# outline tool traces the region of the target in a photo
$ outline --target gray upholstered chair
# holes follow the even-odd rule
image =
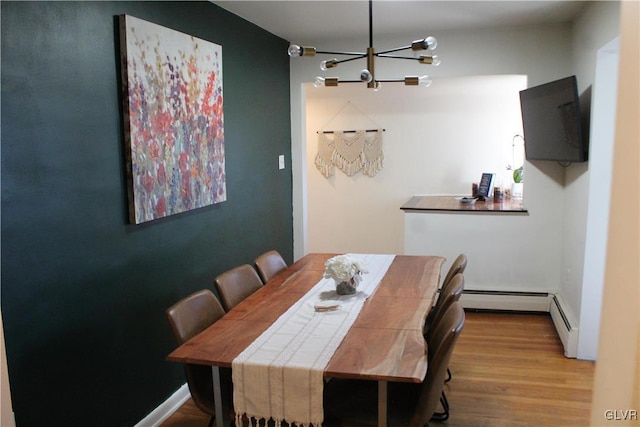
[[[181,300],[166,310],[166,316],[178,344],[182,344],[208,327],[226,313],[217,298],[211,290],[205,289],[194,293]],[[202,411],[212,417],[208,426],[212,426],[216,416],[213,398],[214,394],[211,368],[203,365],[184,364],[184,369],[189,390],[195,405]],[[221,369],[221,381],[224,392],[231,394],[231,373],[229,369]]]
[[[248,296],[262,287],[263,283],[255,269],[250,264],[244,264],[226,271],[215,278],[214,283],[216,289],[221,299],[222,305],[227,312]]]
[[[271,250],[262,254],[256,258],[255,263],[256,269],[263,283],[266,283],[281,271],[287,267],[287,265],[280,253],[275,250]]]

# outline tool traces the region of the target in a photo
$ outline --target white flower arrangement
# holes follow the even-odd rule
[[[336,283],[347,282],[355,286],[359,283],[361,274],[368,273],[368,271],[364,262],[351,256],[348,253],[331,258],[325,262],[325,267],[324,278],[330,278],[334,279]]]

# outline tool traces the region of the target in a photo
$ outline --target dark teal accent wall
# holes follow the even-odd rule
[[[214,276],[235,265],[251,262],[259,253],[275,247],[291,263],[293,255],[292,197],[288,43],[208,2],[1,2],[1,302],[14,411],[18,426],[132,426],[185,383],[181,366],[164,360],[175,344],[164,315],[166,307],[197,289],[212,288]],[[223,45],[224,110],[227,187],[227,202],[135,226],[128,223],[118,72],[117,15],[126,14]],[[278,171],[279,154],[284,154],[288,168]]]

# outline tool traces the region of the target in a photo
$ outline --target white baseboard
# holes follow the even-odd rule
[[[182,406],[190,397],[190,393],[187,384],[185,383],[165,401],[161,404],[143,419],[134,426],[137,427],[155,427],[159,425],[168,418]]]
[[[545,292],[495,291],[470,290],[465,289],[459,301],[464,308],[515,311],[529,311],[548,312],[552,296]]]
[[[560,295],[556,293],[553,297],[550,307],[550,313],[559,336],[565,350],[565,356],[569,358],[577,358],[578,336],[578,329],[577,324],[570,314],[569,310],[567,309],[566,304]]]

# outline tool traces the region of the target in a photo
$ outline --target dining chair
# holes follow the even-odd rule
[[[193,293],[179,301],[166,310],[166,316],[178,344],[181,345],[211,325],[226,313],[217,298],[211,290],[205,289]],[[213,395],[214,395],[211,368],[203,365],[184,364],[184,369],[190,394],[196,406],[203,412],[211,416],[209,427],[213,425],[216,415],[214,406]],[[231,370],[221,368],[221,379],[225,392],[231,394]]]
[[[464,325],[465,317],[464,310],[458,301],[454,301],[446,310],[430,334],[428,342],[428,366],[427,371],[418,400],[417,405],[409,426],[413,427],[424,426],[431,420],[443,421],[449,418],[450,411],[449,404],[444,393],[444,385],[450,359],[455,345]],[[439,402],[442,406],[443,412],[436,412]]]
[[[434,330],[428,348],[428,357],[427,371],[422,383],[388,382],[388,425],[398,425],[414,427],[423,427],[430,421],[444,421],[449,417],[450,411],[449,403],[444,393],[444,381],[448,364],[456,342],[464,324],[465,317],[464,312],[458,301],[449,306]],[[325,384],[323,396],[325,408],[325,425],[368,425],[375,424],[377,416],[377,400],[378,386],[376,381],[357,380],[334,378]]]
[[[280,253],[275,250],[270,250],[257,257],[254,262],[258,273],[263,283],[266,284],[267,282],[281,271],[287,267],[287,265]]]
[[[452,278],[458,273],[464,273],[467,266],[467,258],[465,254],[461,253],[454,261],[448,271],[442,283],[442,287],[445,287]]]
[[[214,285],[221,299],[222,304],[225,310],[230,311],[236,305],[254,292],[261,288],[263,283],[255,269],[250,264],[244,264],[233,268],[217,276],[214,281]]]
[[[429,325],[436,311],[438,311],[437,307],[441,303],[442,295],[446,292],[446,288],[450,285],[451,281],[456,274],[460,273],[464,273],[467,265],[467,256],[461,253],[454,261],[450,267],[445,277],[439,290],[438,298],[437,298],[431,311],[429,312],[426,324]]]
[[[446,311],[454,302],[458,302],[464,289],[464,275],[461,273],[457,273],[442,288],[437,302],[430,312],[425,323],[424,332],[425,339],[429,342],[429,337],[432,329],[440,322],[442,317]],[[447,377],[445,382],[449,382],[452,378],[451,370],[447,367]]]
[[[460,298],[464,289],[464,275],[461,273],[456,273],[441,290],[438,300],[430,312],[425,323],[424,332],[425,337],[428,341],[430,330],[439,322],[446,311],[453,302],[459,301]]]

